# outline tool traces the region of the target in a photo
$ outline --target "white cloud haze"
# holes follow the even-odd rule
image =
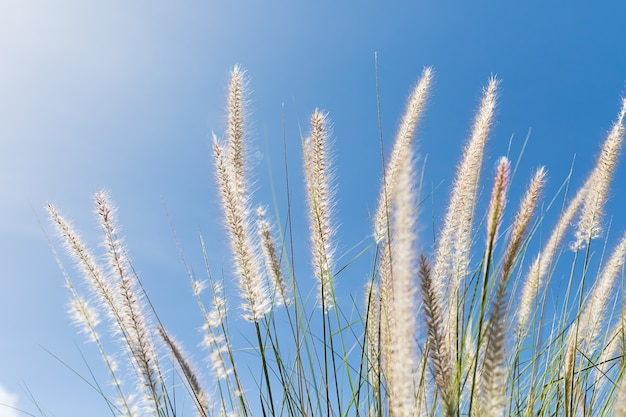
[[[0,417],[19,417],[19,412],[14,408],[17,408],[18,400],[17,395],[13,394],[8,391],[2,386],[0,384]]]

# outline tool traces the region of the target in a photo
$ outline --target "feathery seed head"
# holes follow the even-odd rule
[[[261,248],[264,259],[267,272],[269,274],[273,288],[273,297],[276,305],[290,305],[291,301],[289,298],[288,288],[283,275],[278,253],[272,234],[271,226],[265,215],[266,209],[263,207],[258,207],[256,211],[257,215],[257,226],[260,239]]]
[[[395,326],[395,316],[393,306],[394,295],[393,286],[393,276],[391,254],[391,242],[388,240],[383,243],[381,250],[380,263],[378,274],[380,278],[379,292],[380,296],[379,308],[380,312],[380,329],[381,363],[385,370],[386,375],[387,366],[393,363],[392,355]]]
[[[149,336],[147,321],[139,299],[133,289],[134,277],[129,276],[128,269],[129,262],[125,251],[115,231],[115,212],[105,193],[97,193],[96,198],[96,210],[104,235],[104,242],[110,266],[105,273],[96,262],[68,221],[63,218],[52,205],[46,206],[51,218],[64,241],[69,253],[81,269],[91,292],[108,315],[116,334],[119,334],[137,376],[140,380],[139,386],[143,387],[143,405],[156,413],[162,408],[159,380],[161,374],[159,369],[155,346]],[[84,309],[85,305],[75,301],[74,308]],[[91,320],[86,309],[82,314],[84,320]],[[92,337],[97,336],[92,329]]]
[[[114,302],[112,308],[116,318],[116,322],[135,369],[142,384],[145,388],[144,395],[146,407],[158,414],[164,406],[162,402],[162,374],[159,368],[157,351],[155,343],[151,336],[150,321],[142,301],[141,292],[137,290],[138,278],[130,272],[132,268],[126,252],[116,231],[117,227],[116,209],[105,192],[100,192],[95,195],[96,210],[104,236],[104,245],[107,250],[110,280],[114,283]]]
[[[598,388],[608,383],[613,384],[613,381],[606,377],[609,370],[613,364],[612,359],[620,355],[624,350],[626,348],[624,326],[626,319],[622,313],[614,324],[607,334],[606,344],[605,345],[601,352],[597,362],[598,366],[596,373],[595,383]]]
[[[545,184],[546,170],[541,166],[536,172],[521,202],[513,223],[511,235],[505,254],[502,269],[502,279],[507,280],[526,234],[528,227],[536,209],[541,192]]]
[[[256,251],[256,239],[252,231],[253,220],[251,219],[249,203],[250,199],[245,172],[245,146],[244,139],[245,135],[243,103],[245,95],[245,79],[242,71],[239,67],[235,67],[231,75],[231,83],[229,87],[229,125],[227,139],[225,145],[221,145],[213,133],[213,152],[215,163],[217,182],[221,198],[221,203],[225,224],[228,231],[236,272],[238,278],[241,295],[244,300],[242,307],[244,311],[244,319],[257,322],[266,315],[270,308],[270,301],[265,282],[261,274],[260,261]]]
[[[470,241],[477,189],[479,181],[484,149],[495,110],[498,81],[493,77],[484,92],[479,109],[476,115],[471,135],[464,149],[462,158],[457,170],[456,176],[444,220],[444,224],[438,239],[435,261],[434,274],[440,291],[443,287],[448,277],[453,276],[455,280],[452,287],[457,288],[459,275],[465,272]]]
[[[114,321],[119,314],[117,311],[117,302],[112,285],[106,277],[101,267],[96,261],[92,254],[83,243],[79,235],[73,228],[70,222],[63,217],[52,204],[47,204],[46,208],[53,223],[68,253],[72,258],[74,262],[81,271],[83,279],[89,286],[92,293],[111,319]]]
[[[379,194],[378,205],[374,222],[374,236],[378,244],[387,235],[389,207],[389,201],[393,192],[393,187],[397,179],[398,161],[402,158],[402,154],[412,147],[418,122],[425,107],[429,89],[432,82],[433,72],[433,68],[427,67],[424,70],[418,83],[412,92],[407,104],[406,109],[400,127],[396,136],[391,154],[384,173],[382,186]]]
[[[464,149],[460,164],[458,165],[454,182],[444,220],[443,226],[438,236],[433,268],[434,286],[434,292],[444,306],[445,314],[446,341],[451,358],[456,358],[456,353],[458,302],[458,293],[462,280],[466,276],[469,263],[469,257],[475,207],[485,145],[487,141],[495,110],[496,102],[498,81],[492,77],[484,91],[482,100],[474,121],[471,135]]]
[[[608,198],[609,188],[621,149],[624,135],[624,126],[623,122],[626,111],[626,100],[624,100],[617,120],[610,131],[602,147],[596,166],[590,175],[585,186],[588,190],[588,195],[582,207],[580,218],[577,229],[575,233],[576,240],[572,245],[572,250],[578,250],[584,248],[593,239],[597,238],[601,235],[602,229],[603,208]]]
[[[493,242],[497,237],[497,233],[503,213],[506,201],[506,195],[509,181],[510,163],[506,157],[502,157],[499,161],[488,211],[487,222],[487,227],[488,241]]]
[[[213,307],[206,315],[205,320],[205,330],[213,329],[217,329],[223,322],[226,316],[226,312],[227,308],[226,301],[223,294],[223,289],[221,284],[217,282],[211,282],[212,301]]]
[[[311,133],[304,143],[304,164],[307,195],[310,236],[313,257],[312,261],[315,275],[320,285],[320,303],[326,313],[333,307],[333,298],[332,271],[334,264],[334,258],[335,246],[333,241],[334,231],[332,220],[334,205],[334,192],[332,184],[333,171],[331,165],[331,159],[328,148],[329,135],[328,116],[317,108],[311,118]]]
[[[197,371],[194,370],[188,359],[188,355],[184,353],[178,342],[170,335],[165,330],[160,324],[157,328],[159,334],[169,349],[171,354],[180,368],[193,395],[198,413],[199,416],[206,416],[210,409],[207,396],[205,391],[200,385]]]
[[[73,323],[81,327],[81,332],[87,335],[90,341],[95,341],[96,334],[95,329],[100,322],[97,310],[93,308],[89,305],[88,301],[78,296],[74,296],[70,302],[70,312]]]
[[[211,290],[213,297],[213,308],[206,313],[204,318],[202,347],[209,351],[208,360],[216,378],[223,379],[227,377],[233,371],[227,364],[223,355],[228,353],[229,348],[227,340],[221,332],[221,327],[226,315],[226,301],[223,295],[222,285],[220,283],[211,281]]]
[[[517,311],[517,332],[518,338],[525,336],[526,331],[535,302],[543,283],[545,276],[552,264],[553,259],[564,237],[566,231],[587,195],[587,188],[583,187],[577,193],[562,213],[544,248],[537,256],[533,262],[527,274],[522,288],[522,292],[520,300],[520,305]]]
[[[392,151],[385,169],[381,188],[378,200],[378,205],[374,220],[374,237],[377,243],[381,243],[391,233],[390,218],[392,209],[390,203],[394,198],[400,170],[402,163],[406,163],[406,158],[411,159],[416,128],[426,103],[430,86],[432,82],[433,69],[429,67],[424,69],[421,78],[409,97],[404,116],[394,142]],[[378,291],[380,293],[378,305],[379,314],[380,339],[382,365],[390,369],[394,363],[394,344],[396,324],[396,316],[394,308],[394,281],[392,269],[392,255],[391,242],[384,241],[381,252],[379,272],[381,282]]]
[[[225,358],[229,351],[229,346],[223,334],[213,334],[205,333],[205,334],[202,344],[205,348],[209,350],[208,359],[212,370],[216,379],[221,380],[226,379],[229,375],[233,373],[233,369],[228,366],[228,362]]]
[[[414,379],[416,349],[415,320],[416,313],[415,298],[416,287],[413,281],[415,276],[416,268],[415,244],[417,239],[415,228],[417,221],[417,205],[413,166],[414,162],[412,149],[408,148],[402,154],[398,162],[398,172],[392,200],[392,228],[391,247],[393,263],[392,277],[393,293],[393,314],[395,318],[395,326],[393,334],[392,362],[389,371],[388,379],[390,387],[390,406],[393,416],[412,416],[416,415],[413,387]]]
[[[447,411],[454,409],[454,401],[451,397],[450,387],[453,369],[451,359],[447,350],[447,345],[444,337],[443,316],[442,306],[434,291],[433,279],[430,266],[426,257],[422,254],[420,258],[419,275],[423,305],[427,330],[427,345],[430,358],[430,363],[434,377],[437,391],[443,400]]]
[[[613,412],[615,417],[626,417],[626,378],[622,377],[618,383],[618,391],[616,399],[613,405]]]
[[[486,343],[479,387],[481,401],[480,408],[482,414],[495,417],[502,415],[506,404],[505,395],[505,362],[506,358],[505,343],[505,323],[507,285],[515,259],[525,237],[528,226],[533,216],[541,190],[543,186],[546,172],[541,167],[536,173],[523,199],[513,224],[510,240],[505,253],[504,260],[495,289],[495,296],[492,301],[491,313],[487,326]],[[492,196],[492,201],[496,200]]]
[[[608,300],[612,293],[618,277],[623,268],[626,254],[626,234],[624,234],[621,240],[601,272],[587,301],[579,317],[577,340],[578,350],[585,351],[593,350],[593,343],[602,327],[602,323]]]
[[[239,65],[236,65],[231,72],[231,78],[228,90],[228,101],[227,99],[228,119],[227,132],[228,156],[233,168],[235,181],[238,187],[245,187],[245,146],[246,100],[246,93],[248,82],[245,72]]]
[[[193,280],[192,285],[192,289],[194,296],[198,296],[206,289],[207,285],[207,281],[205,280],[201,281],[197,280]]]
[[[381,321],[380,308],[380,297],[378,285],[369,281],[366,286],[365,296],[366,320],[366,332],[365,336],[366,350],[368,364],[367,373],[370,384],[375,390],[380,384],[380,349],[381,345],[380,336],[380,325]]]
[[[101,191],[94,195],[95,207],[95,211],[100,223],[100,227],[105,236],[103,244],[107,252],[107,257],[110,268],[114,275],[123,280],[127,280],[129,285],[131,281],[128,276],[128,272],[130,265],[130,261],[123,246],[123,239],[118,236],[119,228],[117,224],[117,208],[113,205],[107,192]]]

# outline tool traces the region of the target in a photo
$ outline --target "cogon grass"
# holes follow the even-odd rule
[[[97,388],[113,416],[179,416],[193,414],[200,416],[482,416],[625,415],[624,340],[623,275],[626,237],[594,267],[590,254],[605,227],[604,210],[623,139],[626,99],[604,142],[594,168],[580,189],[563,198],[562,208],[537,215],[548,173],[543,167],[529,174],[529,183],[514,214],[508,214],[512,192],[518,186],[507,158],[500,158],[492,178],[480,176],[497,100],[498,80],[489,79],[461,158],[435,243],[418,240],[419,214],[417,137],[434,72],[426,67],[410,96],[383,175],[372,226],[370,248],[360,256],[372,256],[372,270],[365,283],[365,301],[344,305],[335,285],[344,266],[338,253],[335,183],[328,114],[316,109],[311,116],[309,134],[302,140],[311,269],[303,273],[295,266],[291,238],[267,216],[265,206],[255,201],[251,186],[253,173],[246,161],[249,147],[246,71],[237,66],[231,73],[227,102],[228,126],[223,140],[214,135],[213,159],[223,221],[232,255],[232,264],[219,279],[212,274],[202,235],[199,242],[205,262],[205,276],[196,275],[183,259],[203,324],[199,338],[207,358],[205,372],[197,366],[174,336],[175,330],[165,329],[135,273],[116,221],[116,210],[107,193],[98,192],[94,200],[104,248],[102,256],[95,256],[53,204],[46,205],[50,218],[84,282],[75,284],[58,257],[70,294],[71,316],[102,356],[114,389]],[[555,270],[570,270],[567,290],[558,297],[564,306],[547,306],[545,293]],[[234,326],[250,335],[247,346],[235,346],[230,329]],[[242,348],[255,353],[258,363],[241,365]],[[487,204],[479,204],[480,189],[493,183]],[[575,251],[569,265],[561,252],[569,245]],[[537,229],[550,230],[542,243]],[[238,299],[224,288],[238,287]],[[108,338],[116,340],[112,353]],[[308,293],[318,293],[310,303]]]

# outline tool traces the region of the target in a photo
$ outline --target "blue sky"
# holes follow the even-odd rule
[[[492,74],[502,80],[497,120],[485,162],[485,172],[491,173],[498,157],[506,152],[513,135],[512,154],[516,157],[529,130],[533,129],[513,188],[522,189],[533,167],[546,164],[551,177],[546,195],[553,196],[576,157],[573,185],[581,185],[626,93],[625,2],[552,2],[392,2],[275,2],[71,1],[3,0],[0,4],[0,296],[0,403],[14,397],[19,407],[34,413],[27,389],[50,415],[83,416],[85,407],[103,404],[89,388],[42,348],[49,350],[78,369],[85,369],[78,352],[98,361],[66,316],[68,294],[37,219],[50,231],[42,206],[50,200],[72,220],[91,244],[98,245],[91,196],[102,187],[108,189],[117,205],[129,252],[163,318],[192,351],[200,338],[196,330],[201,320],[190,294],[163,207],[164,201],[190,262],[200,271],[202,266],[197,239],[198,229],[206,234],[214,269],[229,269],[210,163],[210,133],[224,131],[224,97],[229,68],[240,63],[251,77],[251,137],[254,142],[257,201],[272,205],[269,170],[278,188],[277,208],[284,216],[282,137],[286,136],[295,210],[302,210],[300,134],[315,106],[330,112],[337,165],[339,235],[344,252],[370,236],[369,214],[375,207],[380,168],[374,57],[377,51],[384,140],[389,146],[410,90],[425,66],[435,67],[435,83],[419,136],[419,153],[427,155],[426,184],[442,184],[435,196],[435,207],[442,207],[483,86]],[[608,211],[614,215],[609,243],[614,242],[626,226],[620,215],[626,205],[624,161],[619,165]],[[346,288],[361,289],[369,259],[356,264]],[[425,247],[432,245],[430,211],[421,216]],[[293,220],[305,231],[304,215],[297,211]],[[0,416],[14,416],[0,407]]]

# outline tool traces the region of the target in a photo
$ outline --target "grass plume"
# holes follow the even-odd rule
[[[328,146],[329,135],[328,116],[317,108],[311,118],[311,131],[303,146],[304,164],[307,194],[309,224],[313,269],[319,283],[319,298],[322,309],[327,313],[334,305],[333,272],[335,247],[333,240],[334,230],[332,222],[332,213],[334,206],[332,180],[333,174]]]
[[[543,167],[533,172],[527,189],[519,192],[509,157],[499,158],[488,201],[481,201],[481,173],[495,111],[499,82],[493,77],[485,89],[452,183],[447,208],[434,216],[435,241],[423,240],[417,216],[428,199],[419,201],[420,182],[416,143],[433,76],[433,68],[425,68],[409,99],[389,156],[385,158],[371,230],[364,231],[354,259],[339,252],[338,220],[329,115],[316,108],[310,119],[310,131],[301,141],[308,231],[299,230],[299,223],[292,221],[292,200],[268,217],[266,206],[253,200],[254,171],[247,161],[252,139],[247,131],[248,76],[239,65],[231,71],[226,102],[227,126],[223,140],[213,135],[213,158],[217,190],[232,263],[219,277],[212,274],[211,254],[201,235],[200,248],[205,275],[198,276],[178,245],[192,295],[198,305],[201,343],[208,373],[196,367],[159,316],[133,266],[117,222],[117,210],[105,192],[94,195],[102,252],[96,255],[52,203],[45,208],[82,281],[76,283],[53,248],[70,294],[70,312],[73,320],[102,357],[113,388],[94,382],[112,416],[216,416],[329,417],[534,416],[575,415],[593,416],[624,415],[625,315],[623,286],[626,239],[624,233],[610,256],[591,256],[598,252],[594,239],[601,235],[611,183],[623,141],[626,99],[603,144],[594,168],[578,191],[566,197],[558,214],[550,202],[538,216],[547,175]],[[351,277],[350,286],[366,289],[364,297],[340,296],[335,280],[340,273]],[[372,256],[368,276],[351,270],[357,258]],[[568,276],[566,290],[556,293],[556,276]],[[308,253],[300,254],[300,233],[308,233]],[[506,202],[520,198],[516,213],[507,214]],[[571,235],[574,252],[561,251]],[[304,257],[312,264],[307,275],[300,263]],[[614,245],[607,232],[606,249]],[[235,299],[241,308],[228,308]]]
[[[236,270],[239,278],[240,293],[244,301],[243,308],[247,320],[258,322],[269,310],[270,302],[265,282],[261,274],[258,254],[256,250],[249,204],[250,200],[246,175],[245,146],[244,140],[245,130],[244,108],[245,100],[245,80],[243,71],[236,65],[231,74],[231,81],[229,87],[228,106],[228,133],[226,143],[221,145],[214,134],[213,149],[218,187],[220,191],[225,224],[228,231]]]

